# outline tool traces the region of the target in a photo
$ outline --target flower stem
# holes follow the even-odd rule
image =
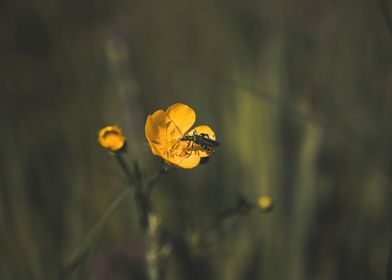
[[[115,153],[116,160],[117,160],[127,179],[129,184],[132,185],[134,184],[134,177],[136,177],[132,173],[128,165],[123,158],[121,154],[122,153]]]
[[[116,153],[116,158],[128,180],[129,184],[134,186],[134,198],[138,213],[140,226],[145,236],[147,249],[146,256],[147,270],[148,278],[151,280],[160,280],[160,273],[161,245],[159,219],[153,212],[151,208],[150,195],[152,188],[158,181],[160,177],[163,174],[161,170],[158,175],[148,182],[144,183],[137,164],[135,162],[134,173],[132,173],[128,165],[122,157],[121,153]]]

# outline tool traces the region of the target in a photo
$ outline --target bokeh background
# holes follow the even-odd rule
[[[207,124],[214,128],[221,145],[209,163],[192,170],[172,170],[160,180],[152,196],[154,206],[165,227],[188,239],[219,212],[235,204],[239,194],[254,202],[261,194],[273,197],[276,206],[270,214],[257,211],[225,223],[207,248],[193,253],[196,270],[188,271],[173,254],[164,260],[164,279],[265,279],[270,280],[301,279],[386,279],[392,232],[392,152],[392,5],[388,0],[308,1],[251,1],[112,0],[24,1],[1,1],[0,8],[1,52],[0,68],[1,82],[0,123],[2,130],[0,156],[0,279],[59,279],[63,264],[78,244],[127,183],[114,157],[97,145],[97,131],[107,124],[120,124],[128,140],[127,161],[138,161],[146,177],[158,171],[161,160],[152,156],[143,133],[147,114],[181,101],[196,109],[198,124]],[[64,279],[144,279],[144,238],[138,226],[134,202],[129,197],[114,213],[101,230],[81,262],[68,271]]]

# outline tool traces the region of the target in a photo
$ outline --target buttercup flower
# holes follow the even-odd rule
[[[179,167],[188,169],[196,167],[200,162],[200,157],[207,157],[212,153],[193,141],[184,139],[185,136],[202,135],[212,140],[215,140],[215,134],[211,128],[205,125],[199,126],[190,130],[196,119],[195,111],[185,104],[178,103],[171,106],[165,111],[159,110],[148,116],[145,127],[145,133],[150,147],[153,154],[164,159],[166,163],[175,165]]]
[[[122,133],[121,129],[117,126],[107,126],[99,131],[98,140],[100,145],[104,148],[109,150],[113,152],[116,152],[124,148],[126,141],[126,140]]]
[[[258,207],[262,210],[268,212],[266,211],[270,211],[273,207],[273,201],[271,197],[267,196],[260,196],[257,202]]]

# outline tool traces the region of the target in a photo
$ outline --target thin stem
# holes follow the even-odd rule
[[[139,217],[139,222],[147,240],[147,257],[148,275],[151,280],[159,280],[160,272],[159,260],[161,255],[161,249],[159,227],[159,221],[157,217],[152,214],[149,198],[152,188],[158,181],[160,177],[164,172],[163,168],[143,189],[143,185],[141,173],[136,163],[135,163],[133,173],[120,153],[115,153],[115,156],[128,181],[129,187],[125,188],[106,209],[98,221],[93,226],[71,255],[64,266],[60,278],[63,279],[70,271],[74,270],[83,259],[87,253],[89,247],[106,222],[117,208],[133,190],[135,193],[134,197]]]
[[[214,220],[204,226],[200,232],[200,237],[202,237],[209,232],[214,230],[218,228],[224,221],[232,217],[242,215],[248,214],[250,210],[252,210],[255,206],[247,201],[244,197],[239,197],[236,205],[230,207],[224,210],[218,214]]]
[[[160,222],[158,217],[152,212],[150,200],[150,195],[152,188],[158,181],[160,177],[163,173],[161,168],[159,173],[152,180],[147,183],[144,183],[138,166],[135,162],[133,173],[125,161],[120,153],[116,153],[116,158],[125,174],[130,185],[133,185],[135,193],[134,198],[139,218],[139,223],[146,238],[147,248],[146,257],[148,278],[151,280],[159,280],[161,272],[160,261],[162,254],[162,248],[160,234]]]
[[[163,175],[167,172],[167,168],[165,164],[164,164],[152,179],[147,183],[146,188],[146,195],[150,195],[154,186],[158,183],[162,175]]]
[[[85,238],[81,241],[79,245],[71,255],[66,263],[64,267],[63,274],[73,269],[76,265],[80,263],[80,262],[86,254],[89,247],[91,243],[95,237],[99,232],[103,226],[117,208],[125,199],[131,192],[131,188],[127,188],[119,194],[116,198],[106,209],[103,214],[93,227],[89,231]]]
[[[131,171],[131,170],[128,165],[123,158],[121,154],[122,153],[115,153],[115,156],[117,160],[120,165],[120,166],[124,173],[129,184],[132,185],[135,183],[134,180],[134,176]]]
[[[135,166],[134,170],[136,174],[132,174],[131,170],[126,162],[122,156],[120,152],[115,154],[117,160],[119,163],[121,168],[126,176],[129,184],[134,186],[135,190],[134,200],[136,205],[139,218],[139,223],[143,231],[146,231],[148,227],[148,214],[150,210],[149,196],[144,192],[141,180],[141,175],[137,165]]]

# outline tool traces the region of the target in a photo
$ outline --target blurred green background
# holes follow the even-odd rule
[[[214,128],[221,146],[209,163],[192,170],[173,170],[163,177],[154,191],[152,200],[164,226],[188,239],[220,211],[234,204],[240,194],[255,202],[260,195],[271,195],[275,202],[275,210],[267,214],[255,211],[244,217],[228,221],[205,250],[193,254],[196,271],[188,271],[174,255],[164,261],[164,279],[282,279],[385,279],[392,234],[392,145],[391,117],[392,110],[392,5],[386,1],[309,1],[244,1],[116,0],[22,1],[1,1],[0,7],[1,53],[0,67],[1,81],[0,124],[3,131],[0,162],[0,279],[59,279],[62,265],[80,241],[126,184],[125,178],[114,158],[97,145],[97,131],[108,123],[122,126],[129,143],[128,161],[137,160],[146,174],[156,172],[162,162],[149,151],[144,134],[144,124],[148,114],[182,101],[196,110],[198,124],[207,124]],[[65,279],[144,279],[144,240],[137,223],[134,204],[131,197],[119,207],[101,231],[82,262],[67,275]]]

